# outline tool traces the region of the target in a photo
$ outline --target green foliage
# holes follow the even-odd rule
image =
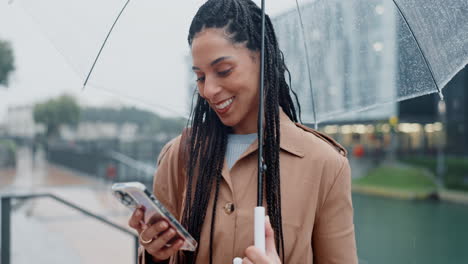
[[[389,166],[381,166],[371,171],[365,176],[359,179],[353,180],[353,184],[358,185],[365,186],[382,187],[391,189],[411,191],[418,192],[436,190],[436,185],[433,180],[424,171],[424,169],[411,167]]]
[[[0,139],[0,167],[5,167],[14,166],[16,161],[16,145],[14,141],[5,139]]]
[[[444,184],[446,188],[459,190],[468,191],[468,158],[446,157],[446,172],[444,176]],[[429,157],[410,157],[408,158],[402,158],[401,161],[411,165],[423,167],[429,170],[436,175],[437,173],[437,162],[435,158]]]
[[[80,118],[80,108],[77,103],[74,97],[67,95],[63,95],[55,99],[51,99],[45,102],[41,103],[35,105],[34,110],[34,118],[35,122],[44,124],[46,127],[46,132],[47,138],[57,133],[60,125],[64,124],[73,125],[77,124]]]
[[[186,123],[186,120],[179,118],[164,118],[152,112],[139,109],[132,107],[125,107],[120,109],[104,108],[86,108],[82,110],[82,121],[95,122],[101,121],[102,122],[111,122],[119,124],[128,123],[134,123],[140,126],[142,133],[146,135],[154,135],[158,133],[179,134]]]
[[[12,49],[9,43],[4,41],[0,40],[0,85],[8,86],[9,75],[15,70],[14,62],[14,58]]]

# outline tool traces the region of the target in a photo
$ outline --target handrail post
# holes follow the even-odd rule
[[[5,264],[10,264],[10,248],[11,236],[10,232],[11,214],[11,199],[8,197],[1,197],[1,261],[0,263]]]
[[[138,260],[139,254],[138,255],[139,243],[139,238],[137,235],[135,238],[134,236],[135,246],[135,263],[138,264]]]

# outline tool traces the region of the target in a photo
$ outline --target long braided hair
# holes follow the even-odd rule
[[[227,143],[227,136],[231,129],[223,124],[204,98],[199,95],[189,122],[191,127],[189,137],[190,141],[188,145],[189,156],[187,160],[187,183],[182,222],[195,239],[199,242],[210,198],[214,189],[214,204],[212,210],[212,215],[210,235],[210,263],[212,263],[213,249],[213,238],[215,227],[216,210],[220,183],[222,178],[221,172],[223,167]],[[285,73],[290,74],[285,64],[283,55],[279,48],[275,33],[270,18],[266,15],[265,26],[265,122],[264,159],[267,166],[265,181],[267,211],[275,234],[277,251],[284,257],[284,242],[282,224],[279,155],[280,138],[279,105],[291,120],[297,122],[296,110],[290,94],[291,90],[285,79]],[[188,37],[188,42],[191,47],[196,34],[208,28],[219,28],[224,29],[231,43],[246,43],[246,47],[252,52],[259,52],[261,48],[261,10],[252,0],[209,0],[200,7],[191,24]],[[183,258],[185,263],[195,263],[198,251],[193,253],[185,252]],[[295,92],[295,96],[300,116],[300,107]]]

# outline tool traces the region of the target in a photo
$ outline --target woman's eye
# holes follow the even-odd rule
[[[204,82],[205,78],[205,76],[200,76],[202,77],[198,77],[196,80],[196,82]]]
[[[218,75],[222,77],[227,76],[232,70],[233,69],[229,69],[222,71],[218,72]]]

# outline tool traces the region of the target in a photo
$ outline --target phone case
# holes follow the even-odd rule
[[[162,204],[156,197],[149,192],[144,185],[138,182],[127,182],[125,183],[116,183],[112,185],[112,193],[120,202],[132,211],[140,205],[145,206],[144,222],[151,224],[159,221],[163,219],[173,228],[176,230],[177,234],[169,243],[167,246],[170,246],[171,242],[181,238],[185,241],[180,250],[195,251],[197,244],[195,240],[175,218]]]

